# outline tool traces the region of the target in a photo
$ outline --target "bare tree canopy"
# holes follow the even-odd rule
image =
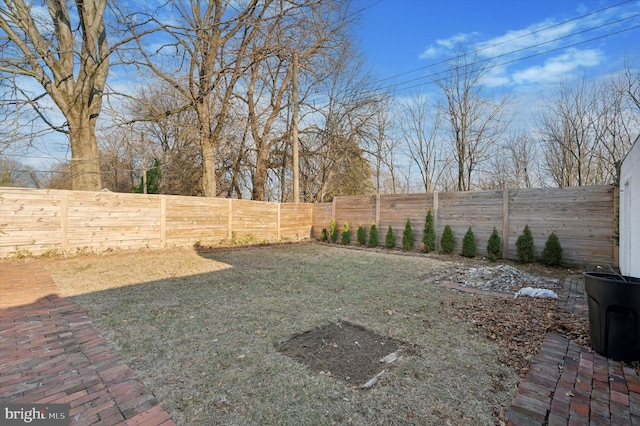
[[[457,190],[462,191],[472,190],[473,175],[480,163],[487,159],[491,148],[499,139],[505,130],[504,112],[507,102],[506,98],[498,99],[484,96],[482,92],[482,80],[488,69],[488,63],[478,61],[465,53],[460,53],[451,64],[447,76],[437,82],[445,97],[444,105],[441,106],[441,114],[449,123],[449,137],[453,143],[455,160],[457,164]]]
[[[0,73],[7,75],[16,75],[34,80],[40,85],[44,93],[27,94],[23,90],[23,101],[39,112],[40,108],[39,101],[48,95],[66,119],[64,124],[56,124],[43,114],[39,115],[51,127],[68,135],[72,154],[71,169],[73,188],[79,190],[101,190],[101,178],[95,130],[96,123],[102,107],[102,98],[109,67],[109,50],[104,20],[104,16],[107,0],[89,0],[72,3],[76,10],[70,11],[68,2],[57,0],[46,0],[46,11],[22,0],[9,0],[0,9],[0,28],[6,35],[2,42],[3,55],[0,61]]]

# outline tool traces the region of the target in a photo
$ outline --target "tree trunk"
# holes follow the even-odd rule
[[[259,201],[265,201],[265,189],[268,171],[268,159],[267,157],[268,153],[266,148],[260,147],[256,155],[256,162],[252,185],[252,200]]]
[[[95,132],[95,121],[82,117],[77,120],[77,124],[69,122],[69,135],[72,158],[71,163],[72,188],[75,190],[86,191],[99,191],[102,189],[98,147]]]
[[[206,135],[202,135],[201,138],[203,174],[203,179],[202,183],[203,189],[203,193],[205,197],[217,197],[216,180],[216,173],[215,150],[214,145],[210,138]]]

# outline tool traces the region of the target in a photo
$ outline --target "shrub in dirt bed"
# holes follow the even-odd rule
[[[369,234],[369,244],[367,244],[371,247],[377,247],[379,243],[377,226],[375,222],[372,222],[371,229],[370,227]]]
[[[396,244],[395,239],[391,225],[390,225],[388,229],[385,241],[385,246],[388,248],[394,248]]]
[[[408,251],[412,250],[414,247],[414,238],[411,226],[410,221],[411,220],[407,219],[403,233],[402,244],[403,250]]]
[[[358,244],[363,245],[367,244],[366,243],[366,232],[362,224],[359,224],[357,231],[357,238]]]
[[[495,226],[491,235],[488,240],[487,249],[488,258],[492,261],[494,261],[502,257],[502,243],[501,238]]]
[[[562,248],[559,240],[554,231],[549,236],[547,240],[541,256],[541,263],[550,266],[556,266],[560,265],[562,257]]]
[[[325,228],[322,229],[321,237],[321,241],[324,242],[328,241],[328,238],[327,229]]]
[[[462,249],[462,255],[466,257],[472,258],[476,256],[477,249],[476,244],[475,236],[473,232],[471,226],[466,233],[463,238]]]
[[[350,238],[351,240],[348,224],[349,223],[345,222],[341,234],[341,241],[343,245],[349,245],[350,243]]]
[[[423,246],[422,245],[423,252],[427,253],[431,252],[435,250],[436,241],[436,237],[433,217],[430,208],[427,213],[423,232],[423,236],[422,240]]]
[[[330,229],[329,233],[330,241],[334,243],[337,241],[338,233],[338,231],[336,225],[335,219],[332,219],[330,223]]]
[[[454,252],[455,246],[455,237],[451,228],[449,225],[445,225],[441,239],[441,248],[442,252],[446,254],[450,254]]]
[[[528,225],[525,225],[523,232],[516,240],[516,245],[517,257],[520,262],[525,263],[530,263],[534,261],[534,242],[532,234],[530,229]]]

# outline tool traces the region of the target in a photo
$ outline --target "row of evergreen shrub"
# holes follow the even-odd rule
[[[517,257],[520,262],[529,263],[534,261],[534,242],[530,227],[526,224],[523,232],[516,241]],[[562,257],[562,248],[556,234],[553,232],[548,238],[540,259],[541,263],[552,266],[560,265]],[[428,210],[425,222],[422,241],[422,251],[426,253],[434,251],[436,238],[433,217],[430,210]],[[492,261],[502,257],[502,240],[495,226],[487,244],[487,257]],[[461,255],[472,258],[477,254],[476,238],[470,226],[463,238]],[[442,254],[452,254],[455,248],[455,239],[451,226],[445,225],[440,243]],[[414,250],[414,237],[409,218],[407,219],[402,239],[402,248],[407,251]],[[321,241],[337,242],[338,234],[335,220],[331,219],[328,235],[326,228],[322,230]],[[377,226],[373,222],[369,231],[369,241],[368,246],[375,247],[379,246]],[[385,247],[392,248],[396,247],[396,242],[392,227],[389,226],[385,240]],[[345,221],[341,235],[341,241],[343,245],[349,245],[351,241],[348,223]],[[361,223],[357,231],[357,242],[363,247],[366,243],[366,231]]]

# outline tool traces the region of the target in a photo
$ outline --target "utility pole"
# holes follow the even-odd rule
[[[296,51],[294,49],[293,56],[293,70],[292,87],[293,109],[292,140],[293,138],[293,158],[292,162],[293,174],[293,183],[294,203],[299,203],[299,152],[298,129],[298,56]]]

